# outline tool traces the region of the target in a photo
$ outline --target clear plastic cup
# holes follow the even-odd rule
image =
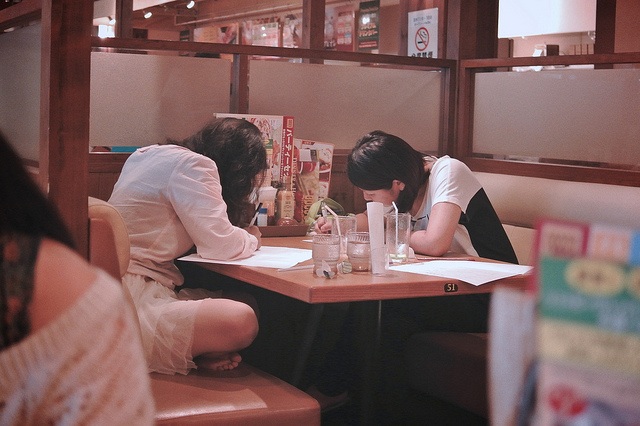
[[[391,264],[404,263],[408,261],[409,253],[411,229],[411,217],[410,213],[398,213],[392,212],[385,214],[385,240],[389,257]]]

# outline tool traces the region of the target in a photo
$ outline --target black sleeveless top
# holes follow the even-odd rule
[[[28,314],[28,310],[32,297],[34,282],[34,268],[40,242],[40,238],[21,235],[1,236],[0,239],[0,351],[18,342],[28,335],[31,327]]]
[[[483,188],[481,188],[471,199],[465,212],[461,214],[459,223],[465,227],[469,234],[471,241],[479,256],[486,258],[517,264],[518,262],[517,257],[501,222]]]

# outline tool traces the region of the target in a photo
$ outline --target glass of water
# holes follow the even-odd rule
[[[411,217],[410,213],[398,213],[392,212],[385,214],[385,240],[391,264],[392,263],[404,263],[408,261],[410,243],[411,227]]]

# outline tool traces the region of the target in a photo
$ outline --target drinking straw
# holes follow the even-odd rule
[[[395,213],[395,252],[397,255],[398,251],[398,209],[395,203],[395,202],[392,201],[392,203]]]
[[[327,205],[325,205],[325,207],[334,218],[337,229],[338,235],[340,238],[340,240],[342,236],[339,221],[339,216]]]

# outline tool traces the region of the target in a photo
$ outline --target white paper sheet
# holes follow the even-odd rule
[[[308,249],[304,249],[281,247],[265,246],[261,246],[261,248],[250,257],[245,259],[232,261],[226,261],[206,259],[196,254],[192,254],[178,259],[184,261],[226,264],[230,264],[246,266],[257,266],[273,268],[288,268],[293,266],[300,262],[308,260],[312,258],[312,252]]]
[[[430,275],[460,280],[476,286],[494,281],[500,279],[523,274],[528,272],[533,268],[529,266],[477,261],[434,260],[432,261],[406,264],[402,265],[392,266],[388,269],[426,275]]]

